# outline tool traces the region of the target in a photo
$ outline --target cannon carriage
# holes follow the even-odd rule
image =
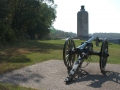
[[[81,44],[80,46],[76,47],[73,39],[71,38],[69,38],[65,41],[63,49],[63,57],[64,63],[68,70],[70,70],[70,73],[69,71],[68,75],[65,80],[66,83],[72,80],[74,77],[79,68],[81,68],[82,64],[86,58],[87,59],[88,59],[90,55],[95,55],[99,56],[100,60],[99,58],[99,64],[101,72],[102,73],[104,74],[107,61],[108,55],[109,57],[108,50],[108,42],[106,38],[104,39],[103,39],[100,51],[98,52],[93,50],[93,46],[92,41],[94,40],[96,41],[96,45],[98,45],[99,39],[98,37],[94,37],[93,35],[93,37],[86,41],[82,43]],[[77,60],[75,60],[76,58],[75,56],[77,55]]]

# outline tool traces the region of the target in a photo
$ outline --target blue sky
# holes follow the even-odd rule
[[[105,33],[120,33],[120,0],[54,0],[55,4],[57,4],[57,16],[56,20],[53,25],[56,29],[62,30],[64,31],[77,33],[77,12],[80,11],[81,5],[83,5],[85,6],[85,10],[88,11],[89,15],[89,33],[103,32],[103,33],[107,32]]]

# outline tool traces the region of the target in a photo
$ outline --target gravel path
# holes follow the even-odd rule
[[[1,75],[0,76],[0,82],[9,83],[17,84],[18,85],[22,86],[35,88],[39,90],[120,90],[120,65],[108,64],[107,63],[106,71],[107,69],[106,76],[103,76],[100,71],[99,67],[99,63],[91,63],[86,67],[81,70],[83,71],[80,71],[76,74],[79,76],[76,76],[75,80],[74,80],[70,83],[67,86],[64,82],[65,77],[66,79],[67,73],[67,69],[64,64],[62,60],[49,60],[51,61],[47,61],[33,65],[29,66],[26,67],[18,70],[12,71],[12,72]]]

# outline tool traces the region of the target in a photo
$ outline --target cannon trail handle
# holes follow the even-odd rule
[[[73,79],[75,75],[79,68],[79,66],[80,68],[84,59],[79,56],[78,61],[77,59],[73,66],[68,76],[66,77],[65,82],[67,83]]]

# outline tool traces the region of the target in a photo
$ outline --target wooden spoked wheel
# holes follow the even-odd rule
[[[75,44],[72,38],[68,38],[64,44],[63,51],[63,58],[65,66],[69,69],[72,68],[73,65],[75,60],[75,53],[74,55]]]
[[[100,55],[100,63],[99,61],[100,65],[100,69],[102,73],[104,73],[107,61],[108,55],[109,57],[108,50],[108,43],[106,39],[104,39],[102,43]]]

